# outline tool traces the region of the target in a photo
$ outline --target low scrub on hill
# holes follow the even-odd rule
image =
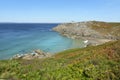
[[[100,33],[104,34],[105,35],[113,35],[117,37],[120,37],[120,23],[111,22],[107,23],[109,22],[104,22],[92,21],[91,24],[89,24],[90,27],[95,30],[99,32]]]
[[[109,42],[102,45],[96,46],[92,46],[81,49],[74,49],[68,50],[55,54],[53,57],[44,59],[25,60],[1,60],[0,63],[0,79],[17,80],[120,80],[120,41],[116,41],[112,42]]]

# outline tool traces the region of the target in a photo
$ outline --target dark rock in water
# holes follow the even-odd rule
[[[34,52],[40,55],[42,55],[44,52],[40,50],[35,50]]]
[[[11,59],[27,59],[28,60],[37,58],[41,59],[39,58],[45,58],[53,56],[49,53],[46,53],[40,50],[36,50],[34,51],[32,52],[34,53],[22,54],[18,54],[12,57],[14,58]]]
[[[17,55],[13,56],[14,59],[18,59],[19,58],[20,59],[24,57],[24,54],[15,54]]]

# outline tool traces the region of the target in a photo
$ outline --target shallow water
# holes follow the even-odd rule
[[[14,24],[10,23],[5,24],[1,23],[0,26],[0,59],[7,59],[13,56],[13,55],[18,54],[30,52],[36,49],[40,49],[46,52],[55,53],[68,49],[73,48],[83,47],[84,45],[83,41],[81,40],[75,40],[59,35],[59,33],[52,31],[52,28],[58,25],[59,24]]]

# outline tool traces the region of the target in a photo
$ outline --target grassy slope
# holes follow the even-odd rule
[[[120,36],[120,23],[110,22],[112,23],[108,22],[110,23],[105,22],[93,21],[92,20],[92,24],[88,24],[90,25],[92,29],[96,30],[96,31],[101,33],[104,34],[111,34],[115,36]]]
[[[2,78],[6,78],[18,80],[22,79],[25,80],[111,80],[120,80],[120,45],[120,41],[116,41],[114,42],[110,42],[102,45],[96,46],[93,47],[93,46],[81,49],[75,49],[67,50],[63,52],[57,54],[52,58],[43,59],[29,60],[8,60],[0,61],[0,77]]]

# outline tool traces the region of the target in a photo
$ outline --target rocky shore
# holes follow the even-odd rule
[[[120,38],[120,23],[109,23],[105,22],[93,21],[86,21],[88,22],[83,22],[71,23],[67,23],[61,24],[53,28],[53,30],[60,33],[60,34],[69,38],[76,39],[80,39],[84,40],[85,45],[86,43],[85,47],[90,46],[94,46],[98,45],[111,41],[119,40]],[[46,53],[40,50],[35,50],[31,53],[23,54],[18,54],[12,57],[14,58],[11,59],[26,59],[28,60],[37,58],[41,59],[39,58],[44,58],[51,57],[52,55],[48,53]]]
[[[38,58],[38,59],[51,57],[52,55],[53,54],[42,52],[44,51],[38,50],[36,50],[31,53],[22,54],[18,54],[12,57],[12,59],[24,59],[29,60]]]
[[[120,24],[118,23],[109,23],[105,22],[91,21],[86,21],[88,22],[83,22],[71,23],[67,23],[61,24],[56,27],[53,28],[54,31],[58,32],[62,35],[73,39],[79,39],[88,40],[87,44],[90,45],[94,45],[92,46],[97,45],[99,45],[109,41],[118,40],[120,39]]]

